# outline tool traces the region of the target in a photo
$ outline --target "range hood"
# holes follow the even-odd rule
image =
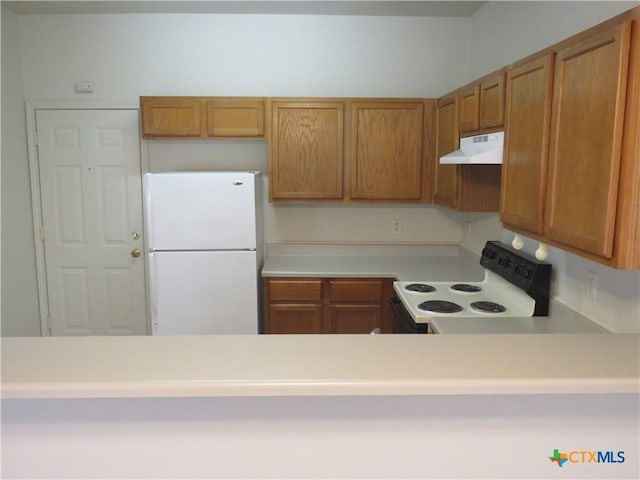
[[[503,150],[504,132],[493,133],[460,138],[460,149],[443,156],[439,160],[440,164],[503,164]]]

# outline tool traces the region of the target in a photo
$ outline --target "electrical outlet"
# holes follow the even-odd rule
[[[587,285],[586,292],[587,298],[595,302],[597,297],[598,281],[598,273],[590,271],[587,274]]]
[[[392,234],[400,234],[401,230],[401,223],[400,219],[399,219],[395,218],[397,219],[393,219],[391,225],[391,230]]]

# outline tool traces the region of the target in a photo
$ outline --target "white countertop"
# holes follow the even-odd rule
[[[43,337],[2,339],[2,398],[184,397],[238,396],[411,395],[609,393],[638,393],[640,389],[640,334],[574,335],[304,335],[133,337]]]
[[[480,257],[469,251],[456,245],[298,245],[277,244],[269,246],[262,271],[262,277],[382,277],[411,281],[427,281],[431,280],[450,281],[481,281],[484,275],[483,270],[479,263]]]
[[[479,256],[462,247],[450,245],[332,245],[270,244],[262,272],[262,277],[385,277],[405,281],[453,281],[482,281],[485,271],[479,264]],[[549,316],[524,318],[486,317],[479,318],[441,317],[432,320],[433,325],[440,334],[498,334],[609,333],[602,326],[556,301],[551,301]]]
[[[556,301],[551,301],[549,315],[534,317],[493,317],[489,316],[475,317],[438,317],[431,320],[431,324],[436,333],[445,334],[561,334],[565,333],[582,334],[586,333],[593,334],[600,334],[610,333],[607,329]]]

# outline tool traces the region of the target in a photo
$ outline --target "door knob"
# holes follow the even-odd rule
[[[137,248],[135,248],[131,250],[131,257],[137,258],[140,257],[141,253],[141,250]]]

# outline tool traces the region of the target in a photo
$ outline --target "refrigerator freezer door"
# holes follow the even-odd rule
[[[151,292],[152,335],[209,334],[258,334],[258,276],[255,251],[232,251],[218,252],[154,252],[149,255]]]
[[[170,172],[145,175],[145,204],[147,228],[147,243],[151,251],[250,249],[256,249],[256,174],[252,172]]]

